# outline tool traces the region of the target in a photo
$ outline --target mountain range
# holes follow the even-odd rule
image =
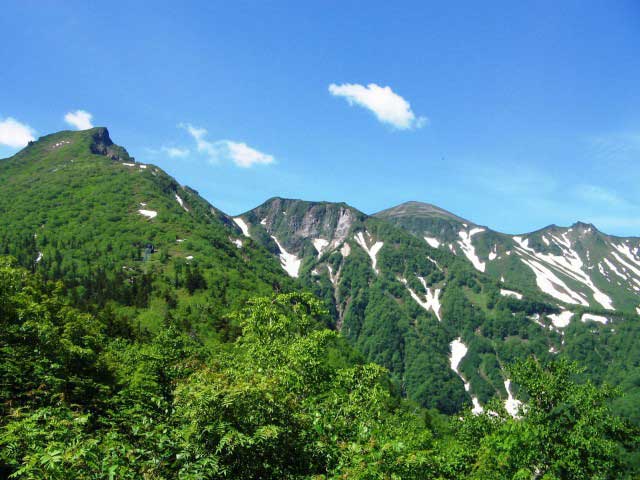
[[[92,310],[106,306],[124,311],[139,328],[157,332],[178,319],[183,328],[202,339],[233,338],[237,328],[232,312],[253,296],[304,289],[320,298],[330,311],[329,326],[337,331],[366,359],[388,368],[401,394],[425,407],[452,414],[469,405],[479,412],[495,397],[515,412],[519,395],[505,368],[513,361],[533,355],[542,360],[564,357],[581,362],[591,380],[619,385],[628,397],[617,407],[629,417],[640,419],[640,342],[640,239],[609,236],[580,221],[568,228],[552,225],[527,234],[509,235],[481,226],[433,205],[411,201],[369,216],[348,204],[273,198],[240,216],[229,216],[154,165],[138,162],[111,140],[105,127],[76,132],[65,131],[43,137],[0,164],[0,252],[17,258],[19,263],[48,280],[59,281],[74,304]]]

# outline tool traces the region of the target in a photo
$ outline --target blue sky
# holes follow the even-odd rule
[[[513,234],[533,230],[551,223],[566,225],[578,220],[593,222],[606,233],[640,236],[640,55],[640,4],[636,0],[499,2],[409,2],[153,2],[8,1],[3,2],[1,19],[0,68],[0,157],[12,155],[23,137],[91,125],[107,126],[115,142],[126,147],[139,161],[155,163],[229,214],[239,214],[274,196],[347,202],[369,214],[411,199],[433,203],[480,224]]]

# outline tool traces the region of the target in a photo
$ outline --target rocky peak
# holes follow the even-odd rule
[[[92,142],[90,147],[92,153],[106,156],[115,161],[134,161],[134,158],[129,155],[125,148],[119,146],[113,143],[109,135],[108,129],[104,127],[97,127],[91,130],[91,138]]]

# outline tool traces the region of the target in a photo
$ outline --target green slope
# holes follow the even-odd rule
[[[249,296],[293,288],[291,283],[269,253],[255,242],[243,238],[240,229],[224,214],[213,207],[190,188],[182,186],[158,167],[135,162],[123,148],[113,144],[105,127],[78,132],[66,131],[43,137],[12,157],[0,162],[0,253],[12,255],[24,266],[39,273],[45,280],[63,280],[67,294],[76,305],[94,309],[112,301],[130,316],[135,316],[142,326],[157,329],[173,317],[179,317],[187,328],[196,328],[201,332],[212,333],[211,325],[226,325],[225,311],[243,304]]]

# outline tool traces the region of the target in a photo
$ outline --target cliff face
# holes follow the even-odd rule
[[[90,148],[92,153],[106,156],[115,161],[128,161],[132,162],[136,160],[129,155],[125,148],[114,144],[111,139],[107,128],[103,127],[98,127],[93,129],[92,139],[92,143]]]

